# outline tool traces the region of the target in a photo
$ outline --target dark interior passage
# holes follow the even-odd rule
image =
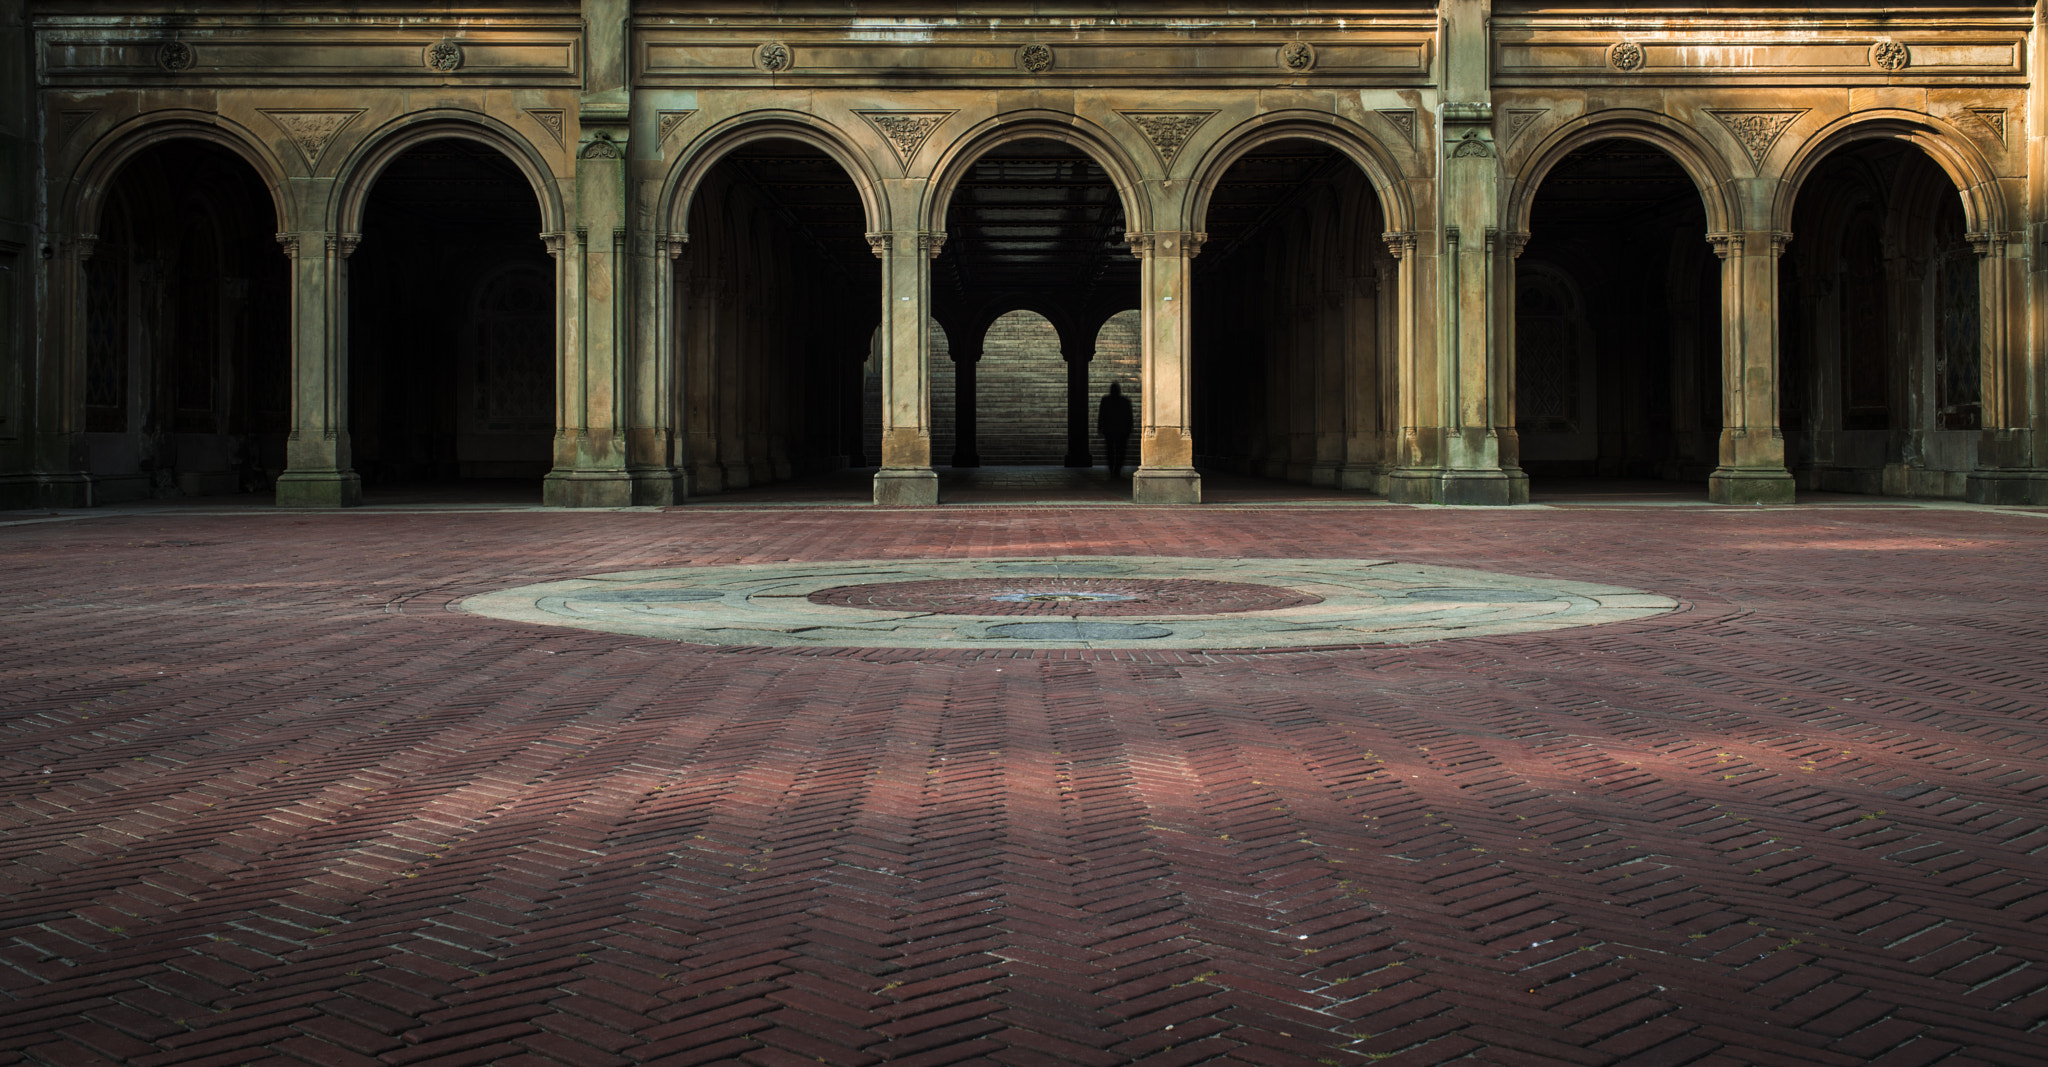
[[[1787,463],[1803,489],[1955,497],[1963,494],[1983,421],[1980,255],[1969,239],[1960,197],[1952,180],[1918,148],[1898,141],[1871,141],[1837,152],[1824,161],[1802,185],[1795,208],[1793,241],[1780,265],[1781,420],[1787,443]]]
[[[1657,478],[1704,482],[1717,464],[1721,418],[1720,262],[1708,240],[1705,213],[1697,186],[1668,154],[1648,144],[1618,138],[1587,145],[1561,160],[1544,179],[1534,201],[1528,245],[1518,261],[1515,328],[1515,408],[1522,466],[1533,478]]]
[[[862,424],[879,414],[879,377],[872,380],[877,402],[872,416],[865,400],[880,311],[880,267],[865,236],[868,226],[859,191],[839,164],[814,147],[795,140],[767,140],[746,144],[718,162],[696,192],[688,216],[689,243],[677,264],[675,337],[686,468],[694,495],[734,490],[877,461]]]
[[[1326,144],[1304,139],[1273,142],[1236,161],[1225,173],[1211,199],[1205,226],[1209,241],[1195,264],[1192,386],[1195,439],[1204,468],[1384,493],[1392,446],[1393,367],[1380,356],[1391,347],[1381,329],[1392,322],[1390,282],[1395,268],[1381,236],[1386,228],[1380,203],[1359,167]]]
[[[1094,438],[1094,409],[1113,379],[1137,402],[1141,384],[1127,366],[1136,338],[1125,325],[1104,332],[1105,325],[1137,307],[1139,262],[1130,253],[1123,200],[1101,164],[1071,144],[1033,138],[999,145],[975,160],[954,191],[946,215],[947,241],[934,265],[931,296],[934,321],[932,371],[934,458],[957,466],[1055,464],[1084,466],[1101,459],[1102,444]]]
[[[556,416],[556,267],[541,238],[542,219],[534,188],[513,163],[493,148],[466,140],[444,139],[417,146],[399,157],[379,176],[366,204],[361,244],[349,260],[349,407],[354,464],[366,487],[459,479],[517,479],[530,482],[535,496],[549,467]]]
[[[291,418],[288,261],[276,241],[275,206],[261,179],[245,161],[226,149],[200,141],[173,141],[146,149],[122,167],[106,193],[96,241],[85,263],[84,416],[95,498],[100,502],[266,490],[285,464],[284,445]]]

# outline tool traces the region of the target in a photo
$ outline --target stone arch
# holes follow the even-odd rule
[[[934,167],[921,217],[924,231],[943,234],[952,196],[975,162],[992,149],[1006,143],[1034,139],[1053,140],[1076,147],[1104,168],[1124,205],[1127,231],[1150,232],[1153,227],[1150,206],[1140,190],[1143,172],[1133,158],[1102,128],[1077,116],[1059,112],[1034,110],[1001,114],[972,127],[943,148]]]
[[[1529,155],[1519,171],[1512,175],[1505,218],[1509,231],[1529,232],[1535,198],[1550,170],[1573,151],[1599,141],[1624,139],[1652,145],[1667,153],[1693,181],[1701,197],[1710,234],[1743,229],[1743,217],[1727,186],[1735,175],[1726,158],[1695,130],[1658,113],[1636,110],[1617,110],[1582,116],[1558,128]]]
[[[1961,198],[1968,231],[2002,233],[2009,229],[2006,205],[1998,187],[1998,177],[1986,159],[1966,137],[1947,124],[1924,113],[1893,109],[1854,113],[1834,121],[1797,146],[1779,184],[1772,208],[1772,227],[1788,231],[1799,193],[1814,170],[1837,150],[1862,141],[1884,139],[1914,144],[1948,175]]]
[[[409,149],[429,141],[445,139],[465,140],[489,146],[508,158],[530,182],[541,211],[543,233],[564,232],[566,220],[559,186],[538,148],[507,125],[481,113],[454,109],[436,109],[404,115],[377,129],[358,144],[337,170],[337,195],[331,200],[328,217],[329,233],[361,233],[362,213],[379,176],[392,161]]]
[[[664,206],[657,217],[666,220],[670,233],[687,236],[688,212],[699,188],[713,167],[738,148],[762,140],[794,140],[815,148],[839,164],[860,195],[868,232],[883,232],[891,228],[886,198],[881,195],[880,179],[869,156],[841,128],[807,113],[783,110],[764,110],[733,117],[703,132],[686,145],[671,168],[661,202]]]
[[[90,146],[73,169],[68,220],[72,233],[96,234],[109,188],[130,159],[153,146],[176,140],[197,140],[225,148],[249,164],[270,193],[276,225],[280,233],[293,230],[295,220],[287,212],[288,199],[284,194],[285,168],[262,141],[244,127],[215,113],[186,110],[151,112],[117,125]]]
[[[1379,201],[1388,230],[1405,231],[1415,228],[1414,208],[1403,188],[1399,166],[1377,137],[1340,116],[1319,112],[1290,110],[1260,114],[1224,134],[1197,160],[1188,216],[1191,228],[1205,229],[1211,197],[1232,165],[1261,146],[1285,139],[1311,140],[1337,149],[1363,172]]]

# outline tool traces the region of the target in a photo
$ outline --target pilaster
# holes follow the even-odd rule
[[[1141,263],[1142,365],[1140,465],[1133,475],[1133,501],[1148,504],[1199,504],[1201,479],[1193,464],[1193,444],[1190,424],[1189,353],[1191,318],[1188,283],[1191,262],[1207,235],[1178,230],[1126,234],[1126,238]]]
[[[278,238],[290,260],[293,387],[293,423],[287,442],[287,466],[276,482],[276,501],[279,506],[340,507],[361,504],[361,480],[353,468],[348,422],[347,260],[361,240],[360,234],[314,233],[279,233]]]
[[[879,505],[931,505],[939,503],[938,477],[931,464],[928,307],[930,261],[942,250],[945,234],[913,231],[868,234],[871,250],[883,260],[882,395],[881,467],[874,477],[874,502]]]
[[[1709,500],[1718,503],[1743,504],[1791,503],[1795,496],[1795,482],[1785,466],[1783,437],[1779,426],[1778,305],[1777,267],[1790,233],[1765,230],[1708,234],[1722,263],[1723,417],[1719,462],[1709,479]]]

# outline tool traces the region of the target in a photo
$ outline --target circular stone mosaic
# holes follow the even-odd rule
[[[1087,557],[1042,559],[855,561],[674,568],[609,573],[511,588],[467,598],[458,609],[498,619],[716,645],[878,648],[1160,648],[1238,650],[1409,642],[1551,630],[1649,617],[1678,607],[1672,598],[1623,587],[1375,560],[1211,559],[1172,557]]]
[[[1057,576],[1038,580],[1000,579],[950,579],[841,586],[813,592],[808,598],[812,603],[902,612],[919,611],[953,615],[1055,615],[1080,617],[1226,614],[1302,607],[1322,602],[1318,595],[1275,585],[1186,579],[1130,578],[1072,578]]]

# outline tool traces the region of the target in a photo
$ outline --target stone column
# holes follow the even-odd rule
[[[1709,478],[1709,500],[1719,503],[1742,504],[1790,503],[1795,497],[1794,481],[1785,466],[1783,438],[1778,426],[1777,263],[1791,234],[1780,231],[1752,231],[1708,234],[1722,262],[1723,425],[1718,465]]]
[[[361,482],[353,468],[348,422],[347,321],[346,261],[361,239],[358,234],[286,233],[278,237],[291,261],[291,317],[293,388],[293,424],[287,443],[287,466],[276,482],[276,499],[279,506],[320,507],[354,506],[361,503]]]
[[[1382,382],[1389,379],[1381,372],[1386,347],[1379,342],[1383,333],[1379,309],[1384,268],[1349,275],[1342,320],[1343,428],[1343,462],[1336,473],[1338,489],[1384,492],[1384,465],[1380,449],[1385,403]]]
[[[1061,337],[1062,355],[1066,370],[1067,422],[1067,446],[1063,464],[1067,468],[1091,468],[1093,464],[1091,438],[1090,367],[1094,353],[1094,341],[1100,330],[1099,326],[1085,339]]]
[[[99,238],[81,233],[55,239],[56,259],[50,272],[47,314],[56,328],[49,331],[24,330],[32,340],[35,364],[12,383],[0,384],[0,405],[9,400],[9,386],[23,391],[15,402],[29,414],[24,427],[0,425],[0,429],[25,437],[26,450],[17,451],[0,446],[0,457],[19,456],[24,462],[15,470],[0,475],[0,507],[90,507],[95,503],[85,438],[85,371],[87,351],[87,267]],[[23,246],[11,241],[5,257],[18,263]],[[0,309],[0,322],[15,326],[12,309]],[[18,292],[16,309],[28,302]],[[10,414],[0,410],[0,420]]]
[[[979,467],[981,463],[977,441],[977,368],[984,351],[986,327],[970,339],[964,337],[950,347],[949,354],[955,366],[955,402],[954,449],[950,464],[956,468]]]
[[[931,465],[928,314],[930,262],[943,246],[944,234],[901,231],[868,235],[872,251],[883,260],[882,279],[883,320],[881,361],[883,382],[881,464],[874,481],[874,502],[879,505],[929,505],[939,503],[938,478]]]
[[[1435,503],[1439,484],[1436,467],[1441,451],[1438,408],[1438,369],[1436,361],[1423,353],[1425,305],[1433,291],[1432,270],[1435,258],[1423,242],[1425,235],[1415,231],[1390,231],[1383,234],[1393,266],[1391,289],[1393,347],[1390,353],[1395,387],[1394,424],[1386,495],[1394,502]]]
[[[691,495],[722,493],[725,487],[718,437],[719,388],[716,353],[720,326],[722,273],[694,266],[685,276],[684,316],[679,329],[683,339],[680,357],[682,368],[684,465]]]
[[[629,323],[625,181],[627,123],[625,106],[586,100],[579,116],[583,132],[576,163],[576,228],[558,281],[568,298],[568,328],[564,332],[562,393],[553,469],[544,483],[543,502],[550,506],[613,507],[633,504],[633,480],[627,469],[625,399],[632,384],[628,365]]]
[[[2028,388],[2042,389],[2040,369],[2029,367],[2029,354],[2038,360],[2039,352],[2013,339],[2025,336],[2024,301],[2027,263],[2013,254],[2020,235],[1986,231],[1967,234],[1978,254],[1982,329],[1981,426],[1977,466],[1966,482],[1966,496],[1971,502],[2006,504],[2048,504],[2048,465],[2035,456],[2038,430],[2029,429],[2038,417]]]
[[[1200,503],[1200,477],[1193,465],[1193,441],[1188,419],[1190,413],[1189,364],[1190,305],[1188,301],[1190,264],[1207,235],[1186,230],[1126,234],[1134,255],[1141,259],[1142,366],[1140,464],[1133,476],[1133,500],[1142,504]]]
[[[1516,231],[1499,232],[1494,288],[1496,295],[1496,357],[1493,361],[1492,380],[1492,419],[1497,442],[1499,466],[1509,482],[1510,503],[1526,503],[1529,498],[1528,476],[1521,468],[1516,394],[1517,368],[1517,324],[1518,261],[1530,239],[1530,233]]]

